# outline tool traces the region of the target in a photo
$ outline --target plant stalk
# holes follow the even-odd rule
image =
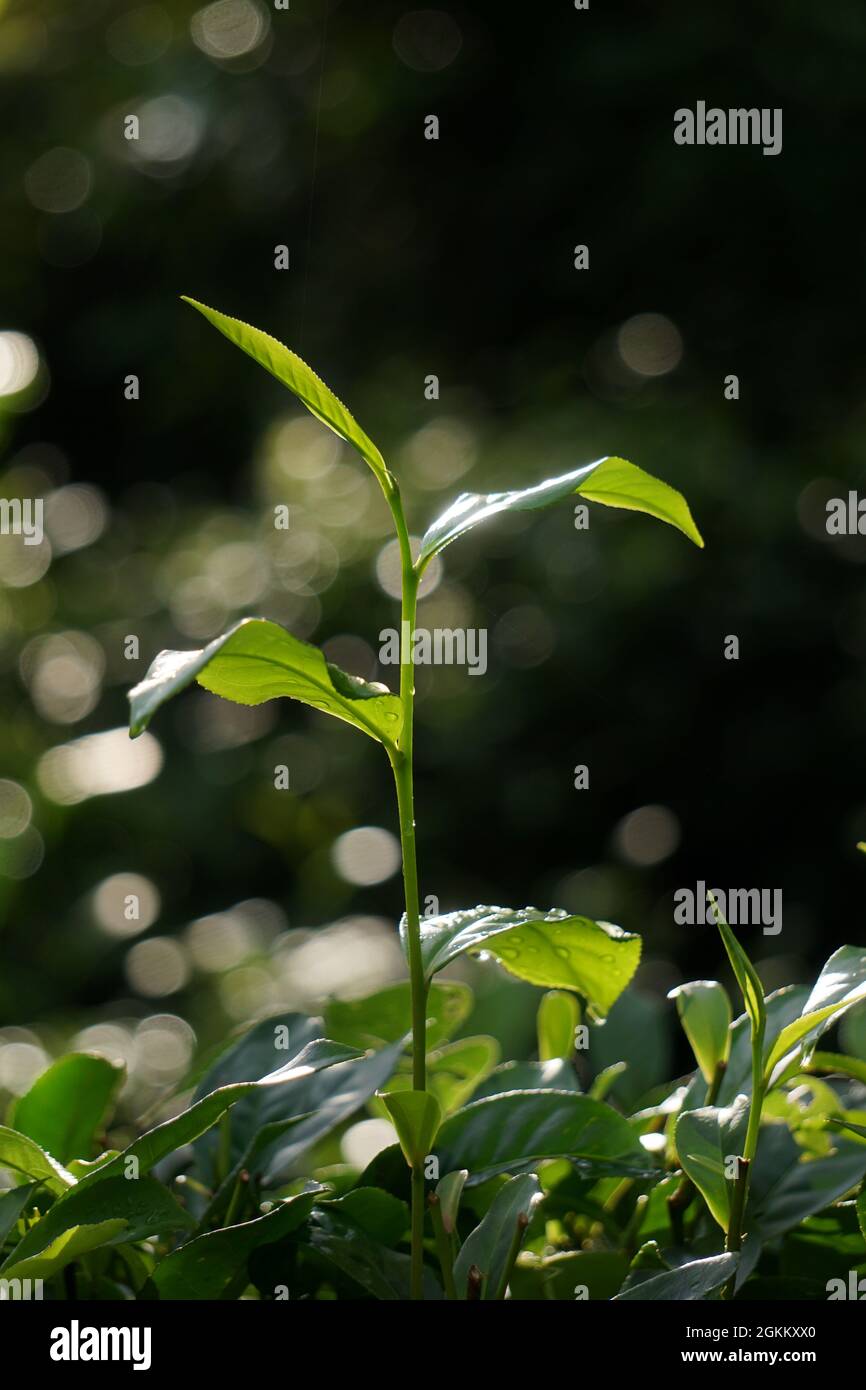
[[[413,641],[420,576],[414,565],[409,537],[398,488],[394,485],[386,496],[395,522],[401,555],[402,587],[400,652],[400,693],[403,721],[397,747],[389,752],[396,787],[402,860],[411,998],[413,1087],[417,1092],[426,1090],[426,1026],[427,992],[421,950],[420,917],[415,828],[413,766],[414,696]],[[411,1259],[411,1294],[413,1299],[423,1299],[423,1240],[425,1209],[424,1168],[417,1165],[412,1168]]]
[[[529,1217],[522,1211],[516,1219],[515,1229],[503,1271],[497,1288],[491,1296],[496,1300],[504,1300],[507,1292],[508,1287],[525,1235],[529,1222]]]
[[[744,1232],[743,1225],[747,1206],[750,1174],[757,1148],[765,1090],[763,1076],[763,1060],[765,1025],[758,1027],[752,1025],[751,1047],[752,1057],[752,1099],[743,1154],[739,1159],[737,1176],[731,1200],[730,1218],[725,1247],[727,1252],[739,1252],[742,1248]],[[728,1299],[733,1298],[736,1286],[736,1274],[726,1283],[722,1297]]]
[[[411,1006],[413,1053],[413,1089],[423,1091],[426,1086],[426,1025],[427,991],[421,954],[419,898],[417,880],[416,850],[413,805],[413,785],[410,742],[410,753],[401,748],[392,758],[398,805],[406,914],[406,928],[411,986]]]
[[[412,1168],[411,1177],[411,1254],[410,1291],[412,1300],[423,1300],[423,1243],[425,1208],[425,1184],[423,1167]]]

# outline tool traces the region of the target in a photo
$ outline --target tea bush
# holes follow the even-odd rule
[[[589,1024],[600,1024],[628,988],[641,958],[640,936],[563,910],[486,906],[420,915],[413,776],[416,607],[420,582],[431,559],[477,525],[503,512],[539,509],[569,496],[651,515],[704,545],[681,494],[628,461],[610,456],[519,491],[459,495],[412,545],[397,481],[376,446],[335,396],[296,355],[265,333],[189,300],[220,331],[286,385],[323,424],[354,446],[377,480],[393,520],[402,569],[399,693],[343,672],[317,650],[266,618],[245,618],[198,652],[162,651],[131,695],[131,735],[140,734],[163,703],[192,683],[245,706],[285,695],[334,716],[381,744],[393,770],[406,906],[399,928],[409,979],[356,1001],[330,1003],[321,1018],[291,1012],[264,1019],[228,1045],[167,1110],[170,1116],[120,1150],[99,1148],[123,1072],[106,1059],[77,1052],[59,1058],[16,1103],[0,1136],[0,1165],[14,1181],[0,1196],[0,1279],[11,1289],[41,1279],[49,1295],[85,1299],[572,1299],[669,1300],[849,1297],[850,1278],[866,1271],[866,1061],[819,1047],[824,1033],[866,995],[866,949],[845,945],[833,952],[811,989],[791,985],[769,994],[712,896],[707,895],[743,1001],[739,1017],[722,983],[700,979],[672,991],[696,1067],[626,1106],[608,1099],[624,1063],[592,1069]],[[469,953],[538,988],[537,1057],[500,1061],[494,1038],[462,1035],[474,1005],[470,988],[445,969]],[[360,1170],[334,1161],[329,1139],[358,1113],[389,1120],[397,1139]]]

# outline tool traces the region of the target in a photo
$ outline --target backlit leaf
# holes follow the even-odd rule
[[[438,1102],[434,1096],[425,1091],[407,1090],[382,1094],[381,1098],[395,1127],[407,1164],[414,1169],[423,1168],[424,1162],[430,1151],[441,1121],[442,1113]]]
[[[75,1179],[53,1156],[47,1153],[33,1140],[8,1127],[0,1126],[0,1169],[6,1168],[17,1174],[29,1179],[44,1183],[49,1190],[58,1194],[75,1185]]]
[[[596,1015],[604,1016],[632,978],[640,959],[641,939],[616,927],[556,910],[545,913],[535,908],[514,909],[481,906],[471,909],[421,919],[421,952],[427,980],[464,952],[486,952],[510,973],[535,985],[555,989],[571,989],[583,995]],[[401,939],[408,956],[405,917],[401,923]]]
[[[62,1163],[92,1156],[94,1138],[104,1119],[108,1107],[124,1076],[124,1069],[100,1057],[71,1052],[56,1061],[44,1071],[13,1107],[12,1122],[17,1130],[33,1139]]]
[[[355,447],[368,464],[383,486],[389,481],[389,475],[380,451],[361,428],[344,405],[303,360],[272,336],[241,321],[209,307],[187,296],[180,297],[197,310],[215,327],[296,395],[313,415],[340,437]]]
[[[419,560],[421,567],[456,538],[487,519],[504,512],[534,510],[548,506],[570,495],[577,494],[607,506],[646,513],[675,527],[701,548],[704,544],[685,500],[679,492],[628,461],[615,457],[607,457],[527,488],[487,494],[463,493],[431,525],[423,537]]]
[[[722,985],[715,981],[693,981],[676,987],[669,992],[668,998],[675,999],[680,1019],[704,1078],[708,1085],[713,1081],[719,1063],[726,1063],[730,1049],[730,1028],[732,1017],[730,1000]]]
[[[142,681],[129,691],[131,737],[141,734],[158,708],[195,680],[210,692],[241,705],[257,705],[277,697],[291,697],[348,723],[377,740],[390,745],[396,741],[402,725],[402,707],[399,697],[386,691],[385,687],[350,676],[326,661],[320,649],[299,640],[278,624],[259,618],[244,618],[201,650],[159,652]]]
[[[676,1122],[675,1137],[677,1150],[682,1167],[703,1195],[714,1218],[723,1230],[727,1231],[736,1169],[729,1176],[731,1159],[739,1157],[742,1153],[749,1113],[749,1100],[740,1095],[731,1107],[706,1107],[681,1114]]]
[[[580,1007],[573,993],[560,990],[546,992],[540,1001],[537,1016],[537,1028],[539,1060],[544,1062],[557,1058],[570,1058],[574,1052],[576,1029],[580,1022]]]
[[[866,998],[866,950],[851,946],[843,946],[832,955],[823,968],[803,1008],[802,1015],[785,1026],[772,1043],[764,1064],[766,1081],[777,1079],[803,1052],[807,1052],[826,1029],[850,1007]]]
[[[733,1252],[690,1261],[675,1268],[652,1276],[616,1295],[612,1301],[691,1301],[702,1300],[728,1282],[736,1270],[739,1256]]]

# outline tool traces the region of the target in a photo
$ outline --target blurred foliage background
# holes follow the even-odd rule
[[[128,1060],[127,1114],[134,1116],[185,1076],[195,1057],[265,1012],[362,994],[403,975],[395,933],[401,898],[389,766],[373,742],[291,704],[242,711],[198,690],[172,705],[135,744],[126,738],[126,693],[161,647],[200,646],[245,612],[274,617],[358,675],[396,681],[377,661],[380,630],[397,623],[388,513],[365,466],[177,299],[184,292],[265,328],[300,352],[349,405],[398,473],[416,533],[459,491],[526,484],[610,452],[630,458],[685,491],[707,543],[704,553],[651,520],[592,508],[589,531],[576,531],[571,508],[494,523],[447,549],[419,612],[422,626],[487,628],[489,671],[418,670],[418,821],[423,891],[445,910],[484,901],[564,907],[616,922],[646,938],[636,990],[599,1036],[599,1063],[630,1055],[632,1096],[686,1062],[665,992],[685,977],[729,977],[713,928],[674,925],[673,891],[698,883],[784,890],[784,930],[744,933],[768,987],[809,977],[840,942],[859,939],[865,866],[853,847],[866,833],[864,537],[827,538],[824,502],[862,484],[865,434],[864,235],[852,202],[864,129],[866,16],[860,4],[754,1],[747,19],[724,3],[522,7],[294,1],[287,11],[261,0],[0,0],[0,495],[45,499],[46,541],[0,536],[0,1097],[22,1092],[51,1056],[74,1045]],[[697,102],[784,109],[784,152],[675,146],[672,112]],[[478,1001],[468,1029],[496,1033],[506,1054],[532,1051],[535,991],[464,962]],[[276,505],[291,507],[290,531],[273,529]],[[274,789],[275,765],[290,767],[291,790]],[[740,637],[740,661],[722,658],[727,635]],[[589,246],[590,269],[574,270],[575,245]],[[440,117],[440,140],[424,139],[426,115]],[[590,789],[574,790],[576,765],[589,766]],[[140,139],[124,139],[126,115],[140,117]],[[740,400],[723,398],[729,373],[739,376]],[[275,269],[276,246],[289,247],[290,269]],[[439,400],[424,398],[429,374],[440,378]]]

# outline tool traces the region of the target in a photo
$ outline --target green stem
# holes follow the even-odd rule
[[[629,1261],[633,1258],[639,1246],[640,1231],[649,1201],[648,1193],[638,1194],[632,1214],[623,1232],[622,1239],[622,1247]]]
[[[426,1028],[427,990],[421,953],[419,896],[418,892],[411,755],[401,749],[391,758],[397,794],[406,913],[406,929],[411,987],[411,1008],[413,1051],[413,1089],[423,1091],[426,1086]]]
[[[508,1287],[523,1241],[529,1222],[529,1217],[521,1211],[517,1218],[514,1233],[499,1284],[492,1297],[497,1300],[504,1300]]]
[[[763,1085],[759,1083],[757,1089],[753,1094],[746,1139],[743,1155],[744,1160],[749,1164],[753,1161],[757,1148],[757,1144],[764,1098],[764,1090]]]
[[[426,1090],[426,1029],[427,991],[421,950],[420,915],[415,832],[413,770],[414,692],[413,640],[420,576],[414,566],[409,538],[398,487],[394,484],[386,496],[394,519],[401,553],[402,589],[400,651],[400,693],[403,721],[397,747],[388,750],[394,776],[397,799],[402,859],[411,997],[413,1090]],[[423,1299],[423,1240],[425,1209],[424,1174],[422,1165],[412,1169],[411,1272],[412,1299]]]
[[[742,1248],[744,1232],[743,1225],[747,1206],[750,1174],[757,1148],[765,1090],[763,1078],[763,1059],[765,1026],[763,1022],[759,1027],[752,1025],[751,1049],[752,1055],[752,1099],[743,1154],[740,1158],[732,1197],[726,1247],[727,1252],[739,1252]],[[734,1296],[736,1280],[734,1275],[725,1287],[722,1296],[728,1300]]]
[[[414,706],[414,665],[412,658],[417,599],[420,578],[414,567],[408,533],[397,486],[389,498],[400,543],[402,575],[400,695],[403,720],[397,748],[389,754],[394,775],[397,796],[402,859],[412,1006],[413,1060],[413,1089],[424,1090],[426,1085],[426,1019],[427,991],[421,954],[420,915],[415,832],[413,764]]]
[[[239,1173],[235,1182],[224,1221],[225,1228],[235,1224],[243,1200],[248,1190],[249,1173],[243,1168]]]
[[[729,1225],[726,1242],[726,1248],[728,1252],[737,1252],[741,1250],[743,1237],[742,1224],[746,1205],[750,1164],[744,1157],[739,1157],[738,1162],[738,1170],[731,1200],[731,1209]]]
[[[422,1300],[424,1296],[423,1287],[423,1243],[425,1208],[425,1183],[423,1166],[413,1167],[411,1174],[411,1287],[410,1291],[412,1300]]]

